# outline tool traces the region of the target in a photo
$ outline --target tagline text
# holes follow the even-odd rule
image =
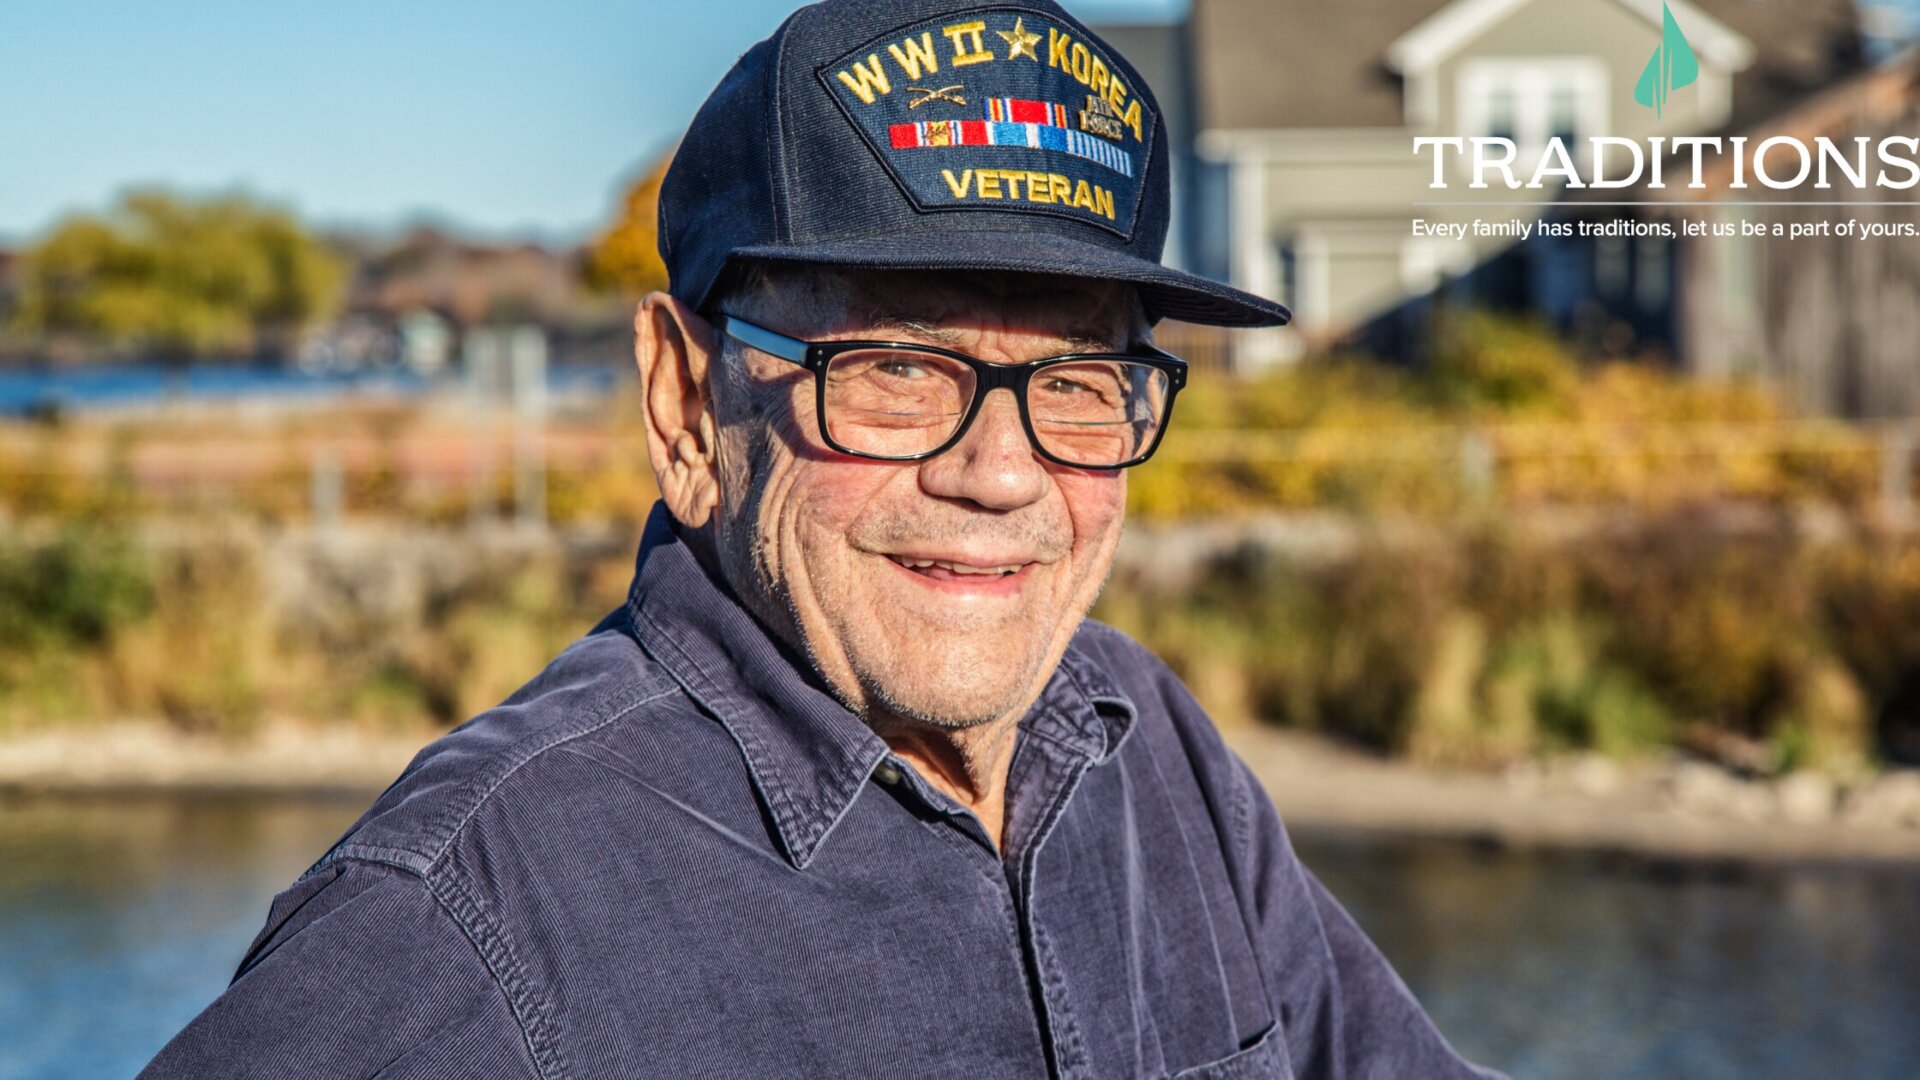
[[[1831,238],[1850,239],[1920,239],[1920,226],[1912,222],[1865,221],[1851,218],[1801,221],[1706,220],[1686,218],[1647,220],[1625,219],[1599,220],[1526,220],[1477,218],[1457,221],[1444,221],[1415,217],[1411,223],[1411,237],[1456,240],[1479,239],[1527,240],[1537,237],[1562,238],[1646,238],[1761,237],[1785,239]]]

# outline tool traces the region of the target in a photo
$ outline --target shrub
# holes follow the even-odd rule
[[[1357,550],[1327,562],[1289,558],[1276,550],[1244,547],[1203,566],[1191,581],[1168,583],[1119,573],[1096,611],[1140,638],[1189,679],[1204,703],[1228,714],[1323,730],[1373,747],[1433,762],[1487,764],[1572,748],[1634,757],[1700,734],[1690,745],[1767,747],[1775,768],[1808,767],[1845,775],[1870,767],[1913,686],[1920,657],[1920,540],[1849,540],[1817,545],[1776,530],[1738,536],[1691,516],[1659,519],[1555,542],[1490,531],[1433,529],[1410,536],[1362,536]],[[1853,625],[1850,596],[1879,596],[1862,625]]]
[[[108,640],[116,628],[148,612],[154,600],[145,568],[120,532],[81,521],[61,529],[50,542],[34,542],[11,536],[0,542],[0,647],[12,652],[52,647],[98,646]]]
[[[1422,390],[1441,406],[1508,413],[1569,413],[1580,382],[1579,364],[1571,351],[1543,325],[1479,311],[1449,312],[1437,320],[1433,356],[1422,381]]]

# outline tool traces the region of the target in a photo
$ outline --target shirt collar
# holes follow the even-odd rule
[[[668,669],[689,695],[726,727],[744,756],[754,787],[771,817],[788,861],[803,870],[852,804],[876,764],[889,753],[886,744],[829,692],[809,663],[767,631],[723,584],[714,579],[677,535],[665,504],[655,503],[644,531],[627,605],[632,634],[649,655]],[[1131,730],[1135,709],[1109,675],[1080,649],[1084,626],[1020,727],[1021,734],[1041,736],[1097,763],[1112,757]]]
[[[1089,628],[1084,623],[1070,642],[1048,684],[1020,724],[1021,731],[1045,737],[1099,764],[1114,756],[1131,732],[1135,716],[1135,706],[1109,674],[1088,655],[1083,644]]]

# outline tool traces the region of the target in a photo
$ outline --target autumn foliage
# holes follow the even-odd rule
[[[667,273],[658,251],[658,204],[660,188],[670,162],[670,154],[646,170],[627,192],[619,219],[596,239],[589,250],[586,270],[589,283],[596,287],[637,297],[667,287]]]

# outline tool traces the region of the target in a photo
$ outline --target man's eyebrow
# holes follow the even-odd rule
[[[924,321],[895,315],[880,315],[865,321],[869,332],[884,337],[896,337],[925,343],[958,351],[965,345],[969,336],[967,331],[956,327],[931,324]],[[1110,352],[1118,348],[1111,339],[1082,330],[1076,330],[1060,337],[1065,352]]]
[[[955,327],[943,326],[898,315],[880,315],[870,317],[863,321],[869,333],[885,337],[895,337],[907,340],[916,340],[945,347],[957,347],[966,340],[965,332]]]

